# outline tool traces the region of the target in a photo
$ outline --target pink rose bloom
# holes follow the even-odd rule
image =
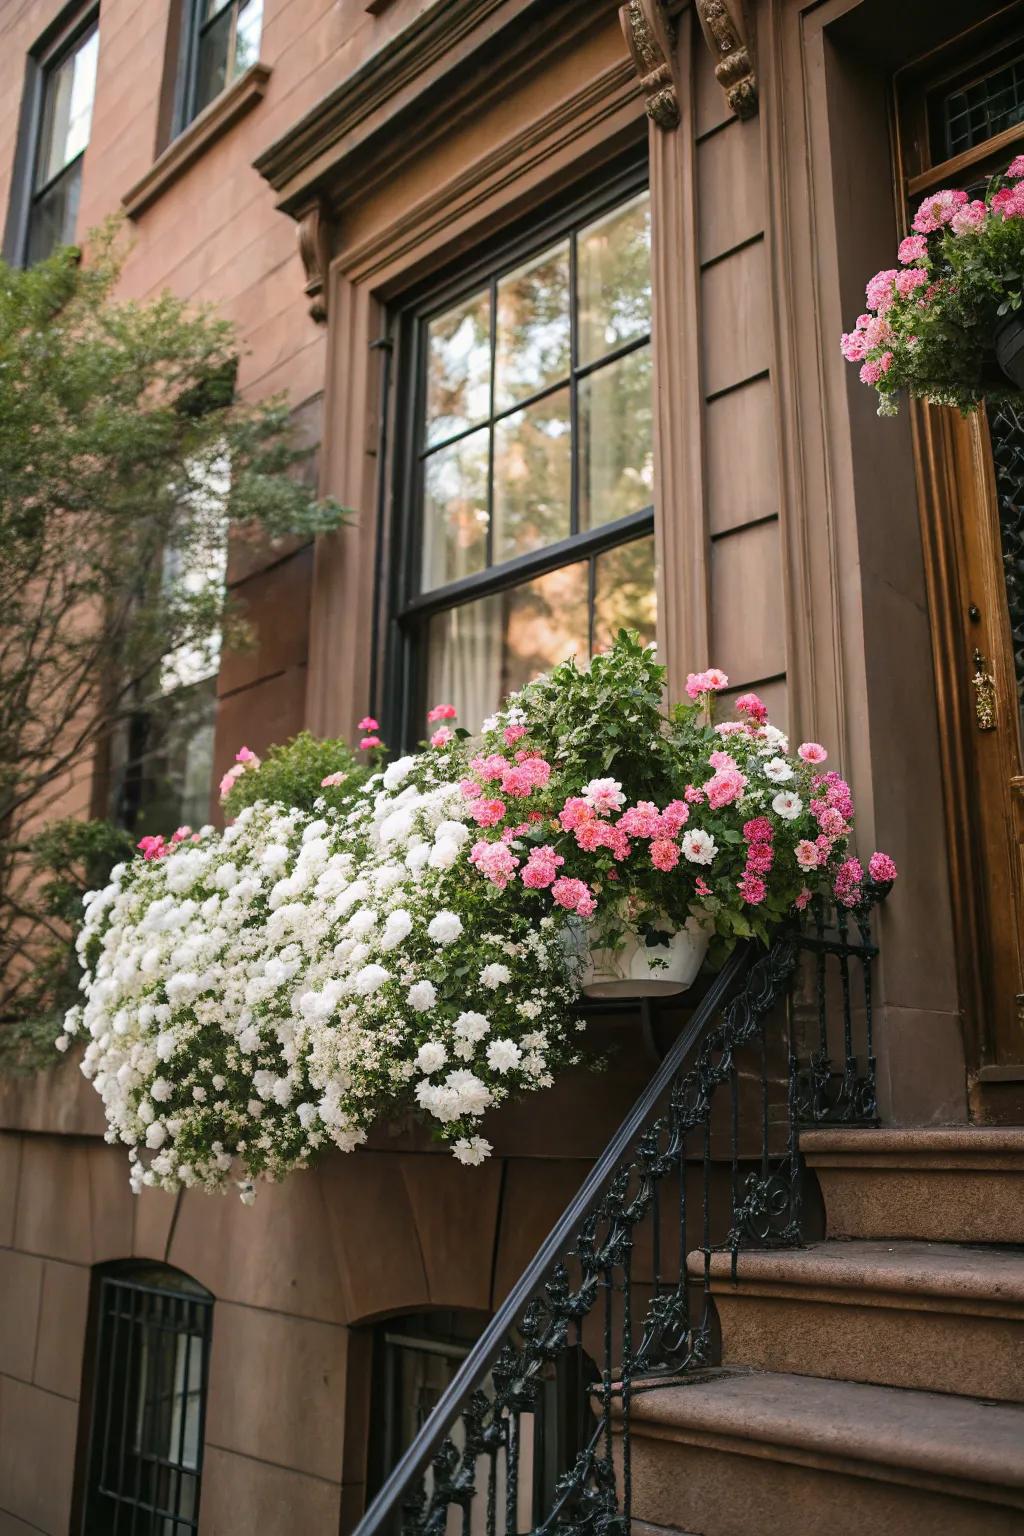
[[[474,780],[468,779],[460,781],[459,788],[464,799],[473,800],[480,798],[482,794],[482,789]]]
[[[757,694],[753,692],[749,692],[742,695],[736,700],[735,708],[738,713],[747,715],[755,724],[762,725],[768,720],[768,710]]]
[[[928,251],[927,239],[921,233],[907,237],[902,240],[898,249],[898,258],[902,264],[909,264],[927,257]]]
[[[650,851],[651,861],[654,867],[663,872],[669,872],[678,864],[680,853],[678,846],[675,842],[667,838],[657,838],[651,842]]]
[[[866,285],[866,296],[869,308],[882,315],[891,307],[893,300],[893,284],[897,274],[897,269],[886,269],[875,274]]]
[[[552,898],[556,905],[570,911],[579,911],[581,901],[592,899],[588,886],[584,881],[567,877],[559,877],[554,882],[551,888]]]
[[[833,888],[836,899],[843,905],[850,907],[856,906],[862,895],[863,870],[858,860],[851,857],[842,863],[836,875]]]
[[[794,901],[794,908],[799,911],[803,911],[808,905],[812,898],[812,892],[809,888],[804,886]]]
[[[143,836],[136,845],[141,852],[144,860],[149,861],[158,859],[170,852],[170,846],[166,844],[162,834]]]
[[[261,759],[250,749],[246,746],[242,746],[235,756],[235,761],[246,766],[251,765],[259,768]]]
[[[582,797],[598,814],[610,814],[619,810],[625,803],[626,799],[620,782],[609,777],[590,780],[583,788]]]
[[[887,883],[895,880],[899,874],[897,868],[891,857],[883,852],[877,851],[871,855],[868,865],[868,872],[871,879],[877,883]],[[1024,156],[1018,158],[1024,165]],[[1019,174],[1024,175],[1024,169]]]
[[[951,228],[954,235],[959,236],[973,232],[981,228],[984,224],[988,215],[988,210],[983,200],[977,199],[957,210],[951,221]]]
[[[508,725],[504,730],[503,735],[506,744],[511,747],[520,739],[527,734],[526,727],[520,724]]]
[[[457,715],[457,711],[455,706],[451,704],[441,704],[435,706],[428,711],[427,716],[427,722],[434,723],[440,721],[454,719]]]
[[[757,874],[745,874],[738,883],[738,888],[745,904],[758,905],[764,901],[767,893],[767,888],[764,880]]]
[[[825,762],[828,755],[826,749],[818,743],[809,741],[801,744],[798,748],[798,756],[805,762],[812,764],[819,764]]]
[[[809,872],[819,867],[819,851],[815,843],[807,839],[802,839],[797,843],[794,851],[797,864],[803,872]]]
[[[712,888],[706,883],[702,877],[698,876],[695,882],[695,889],[698,894],[705,897],[712,895]]]
[[[470,853],[470,860],[486,878],[502,890],[506,887],[521,862],[503,842],[490,843],[482,839],[474,845]]]
[[[686,692],[691,699],[695,700],[705,693],[722,691],[728,684],[728,678],[720,669],[710,668],[703,672],[687,674]]]
[[[754,843],[749,848],[746,863],[746,871],[755,874],[767,874],[773,866],[773,846],[768,843]]]
[[[1017,179],[1024,178],[1024,154],[1016,156],[1011,162],[1006,172],[1007,176],[1013,179]]]
[[[347,773],[342,771],[338,771],[326,776],[321,782],[321,787],[336,787],[342,784],[348,777]]]
[[[583,852],[594,852],[604,845],[604,837],[605,829],[604,824],[596,819],[577,823],[573,830],[577,845]]]
[[[551,765],[544,759],[538,755],[521,754],[518,759],[519,765],[523,771],[528,776],[533,787],[538,788],[546,787],[551,775]]]
[[[729,753],[716,751],[709,756],[709,764],[716,772],[731,771],[736,771],[738,766],[735,760]]]
[[[486,799],[480,798],[475,801],[470,812],[472,819],[480,826],[485,828],[494,826],[503,819],[506,813],[506,807],[503,801],[499,799]]]
[[[580,797],[570,797],[566,801],[558,817],[563,830],[573,830],[585,822],[593,822],[595,814],[590,805]]]
[[[958,209],[968,202],[967,193],[960,189],[945,189],[932,194],[922,202],[914,219],[912,227],[918,233],[927,234],[949,223]]]
[[[222,801],[227,797],[238,778],[245,772],[245,764],[237,763],[224,774],[219,784],[219,794]]]
[[[501,778],[501,789],[503,793],[516,798],[524,798],[529,796],[534,786],[535,780],[524,764],[512,766],[506,766]]]
[[[717,772],[704,786],[709,805],[716,809],[733,803],[741,797],[747,784],[747,778],[734,768]]]
[[[558,868],[565,864],[564,858],[558,854],[552,846],[545,845],[530,852],[525,868],[521,872],[520,878],[527,887],[534,889],[544,889],[552,885],[556,878]]]
[[[684,799],[689,804],[699,804],[704,803],[706,797],[703,790],[693,785],[687,785],[684,791]]]
[[[742,828],[744,839],[749,843],[770,843],[774,835],[772,824],[767,817],[758,817],[747,821]]]
[[[646,838],[654,838],[659,836],[663,829],[662,818],[655,803],[641,801],[635,806],[625,811],[616,824],[623,832],[631,836]]]
[[[667,833],[672,836],[676,836],[689,820],[689,809],[684,801],[676,799],[672,801],[667,805],[662,813],[662,823]]]
[[[869,349],[866,339],[862,331],[856,330],[851,333],[842,333],[840,340],[840,349],[845,360],[849,362],[860,362],[864,360]]]
[[[382,739],[375,735],[367,735],[362,738],[359,743],[359,750],[368,751],[383,746]]]
[[[447,727],[439,727],[430,738],[430,745],[435,748],[442,748],[449,744],[454,736],[453,731]]]
[[[367,715],[357,724],[357,729],[364,732],[373,732],[379,730],[379,722],[371,716]]]
[[[508,760],[500,754],[494,753],[487,756],[475,756],[470,763],[471,769],[482,779],[487,781],[500,779],[509,766]]]

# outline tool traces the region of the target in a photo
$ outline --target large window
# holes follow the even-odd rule
[[[30,121],[22,125],[26,155],[22,159],[27,190],[23,199],[23,221],[10,255],[30,264],[47,257],[57,247],[75,239],[85,149],[89,141],[96,79],[99,43],[98,27],[94,14],[38,61],[30,63],[26,103]]]
[[[258,60],[262,25],[263,0],[184,0],[187,10],[184,32],[184,49],[177,124],[179,130],[206,108],[224,88]]]
[[[124,1267],[97,1276],[93,1316],[95,1347],[86,1448],[86,1481],[80,1530],[83,1536],[111,1536],[130,1530],[140,1536],[179,1536],[198,1530],[206,1387],[208,1373],[213,1301],[208,1292],[177,1270],[157,1265]]]
[[[401,498],[404,518],[395,546],[401,551],[397,602],[401,657],[394,677],[406,701],[406,736],[425,697],[457,704],[461,722],[473,731],[504,695],[571,653],[585,659],[627,624],[653,640],[655,623],[650,305],[650,214],[648,193],[634,174],[523,239],[468,278],[427,299],[409,318],[403,341],[414,357],[417,385]]]

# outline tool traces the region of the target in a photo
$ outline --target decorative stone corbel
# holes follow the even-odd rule
[[[673,67],[674,51],[673,29],[662,0],[629,0],[619,9],[620,22],[646,98],[646,112],[655,124],[665,130],[675,129],[681,121]]]
[[[315,322],[324,323],[327,317],[327,273],[330,255],[329,214],[325,203],[319,200],[302,214],[298,222],[298,245],[306,276],[305,291],[310,300],[309,312]]]
[[[744,119],[754,116],[758,110],[758,90],[749,27],[742,0],[696,0],[696,9],[706,41],[716,62],[715,75],[726,95],[730,107],[737,117]]]

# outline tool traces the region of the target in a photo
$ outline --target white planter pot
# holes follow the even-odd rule
[[[639,935],[629,932],[622,947],[614,950],[590,947],[586,933],[578,932],[579,949],[583,963],[582,990],[585,996],[593,998],[622,998],[662,997],[685,992],[694,981],[704,961],[712,931],[692,915],[682,929],[673,931],[665,924],[666,943],[649,947]]]

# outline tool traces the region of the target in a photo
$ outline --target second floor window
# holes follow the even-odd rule
[[[90,135],[99,46],[98,25],[94,20],[74,42],[43,67],[39,129],[34,159],[25,256],[29,265],[46,257],[58,246],[74,242],[82,177],[83,159]]]
[[[416,351],[419,386],[404,489],[398,612],[401,658],[397,682],[407,702],[406,739],[425,700],[455,703],[461,723],[474,732],[505,695],[572,653],[583,661],[625,625],[653,641],[655,628],[650,303],[650,195],[632,177],[508,251],[473,281],[449,290],[413,317],[405,341]]]
[[[263,0],[187,0],[191,10],[186,29],[186,51],[179,127],[183,127],[206,108],[230,83],[257,61],[262,28]]]

